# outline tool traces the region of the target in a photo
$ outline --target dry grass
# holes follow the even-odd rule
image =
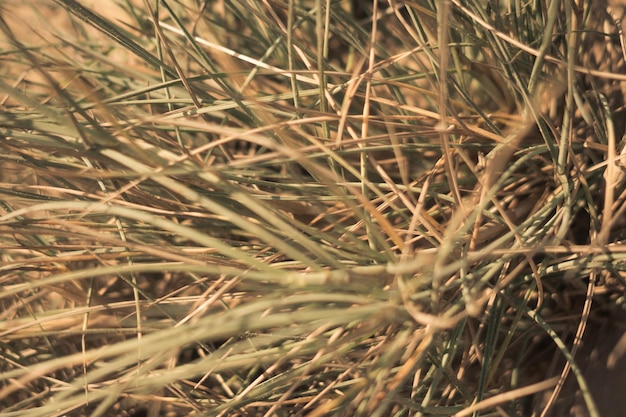
[[[621,155],[624,130],[624,41],[619,32],[621,5],[578,2],[407,2],[237,1],[85,2],[59,0],[30,6],[7,0],[0,7],[0,402],[5,416],[238,416],[436,416],[608,415],[602,387],[585,368],[586,362],[618,371],[624,348],[613,318],[622,316],[626,246],[622,244],[625,191]],[[597,347],[593,327],[611,334]]]

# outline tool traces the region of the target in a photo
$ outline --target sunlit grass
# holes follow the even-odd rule
[[[600,415],[576,355],[588,322],[622,307],[624,247],[620,221],[624,205],[621,157],[623,127],[623,48],[614,17],[593,5],[552,2],[425,2],[235,1],[87,2],[60,0],[31,6],[9,1],[0,6],[0,347],[0,402],[5,416],[119,415],[298,416],[558,415],[574,401],[564,382],[570,373],[591,416]]]

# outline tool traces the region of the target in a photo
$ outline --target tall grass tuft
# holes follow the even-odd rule
[[[0,6],[0,400],[2,416],[514,416],[607,415],[591,375],[585,369],[593,352],[606,352],[607,376],[624,354],[621,344],[594,346],[597,328],[614,333],[613,317],[622,317],[625,278],[623,137],[625,124],[623,8],[619,2],[491,1],[170,0],[102,2],[82,0],[27,2],[4,0]]]

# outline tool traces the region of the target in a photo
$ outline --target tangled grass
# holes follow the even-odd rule
[[[0,5],[0,390],[3,416],[438,416],[563,416],[576,403],[591,417],[604,410],[581,364],[594,348],[587,326],[598,328],[621,314],[626,250],[622,229],[625,198],[621,154],[624,131],[624,44],[619,3],[543,1],[392,1],[250,0],[93,2],[70,0],[21,4],[11,0]],[[623,351],[619,342],[609,355],[610,367],[618,362]]]

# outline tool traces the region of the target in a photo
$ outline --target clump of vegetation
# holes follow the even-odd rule
[[[602,411],[581,362],[590,350],[587,327],[620,315],[624,282],[622,137],[624,133],[624,39],[619,29],[621,9],[594,2],[368,1],[274,0],[102,2],[59,0],[52,2],[3,1],[0,9],[0,393],[4,416],[329,416],[496,416],[563,415],[574,405],[595,417]],[[619,361],[621,349],[609,347],[609,366]]]

